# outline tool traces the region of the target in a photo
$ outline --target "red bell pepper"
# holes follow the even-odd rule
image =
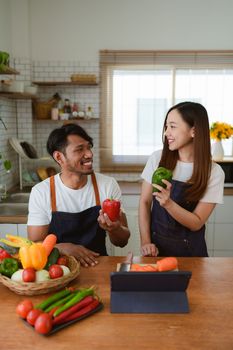
[[[0,249],[0,263],[3,259],[7,258],[11,258],[12,256],[5,250],[1,248]]]
[[[111,221],[116,221],[119,219],[120,213],[120,208],[121,204],[119,200],[113,199],[106,199],[102,204],[102,209],[104,213],[106,213]]]

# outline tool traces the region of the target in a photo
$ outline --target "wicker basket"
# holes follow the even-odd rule
[[[33,113],[36,119],[42,119],[44,120],[51,119],[51,111],[52,109],[56,104],[58,102],[54,101],[44,102],[36,100],[35,102],[33,99]]]
[[[80,264],[74,257],[70,256],[68,258],[68,266],[71,272],[69,274],[62,277],[41,282],[34,283],[18,282],[13,281],[9,278],[0,274],[0,282],[11,290],[17,294],[24,295],[31,295],[29,296],[36,295],[45,294],[51,292],[56,291],[63,288],[78,276],[80,272]]]
[[[96,75],[92,74],[72,74],[71,77],[70,76],[72,82],[75,82],[81,85],[95,84],[97,83],[97,79]]]

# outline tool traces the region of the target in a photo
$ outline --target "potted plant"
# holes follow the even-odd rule
[[[0,152],[0,164],[2,161],[3,165],[3,166],[7,173],[9,173],[12,167],[11,161],[6,159],[7,160],[3,160],[2,154]]]
[[[229,139],[233,134],[233,126],[229,124],[222,122],[217,122],[219,121],[212,123],[210,129],[210,138],[216,141],[213,144],[212,151],[212,155],[214,160],[219,160],[223,159],[224,155],[224,150],[222,144],[222,140],[225,139]]]

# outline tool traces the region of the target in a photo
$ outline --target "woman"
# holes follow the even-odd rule
[[[192,102],[182,102],[170,108],[165,119],[163,132],[164,138],[163,150],[154,152],[150,157],[142,173],[143,182],[139,208],[139,223],[141,239],[141,250],[143,256],[208,256],[205,238],[205,225],[216,204],[223,202],[224,173],[220,166],[211,160],[209,125],[207,111],[201,104]],[[153,172],[160,166],[174,171],[171,183],[163,179],[166,189],[158,185],[152,185],[160,191],[152,193],[152,186],[151,181]]]

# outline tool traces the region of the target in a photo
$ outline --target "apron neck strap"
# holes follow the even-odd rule
[[[55,184],[54,176],[51,176],[50,179],[50,194],[51,204],[51,208],[52,212],[55,212],[56,210],[56,199]]]
[[[98,187],[95,174],[96,173],[92,173],[91,175],[92,183],[94,188],[96,203],[97,207],[98,206],[102,205],[100,203],[100,199]]]
[[[56,210],[56,200],[55,183],[54,176],[51,176],[50,179],[50,192],[51,204],[51,208],[52,212],[55,212]],[[100,199],[98,187],[95,174],[93,172],[91,175],[92,182],[94,189],[96,204],[98,206],[100,206]]]

